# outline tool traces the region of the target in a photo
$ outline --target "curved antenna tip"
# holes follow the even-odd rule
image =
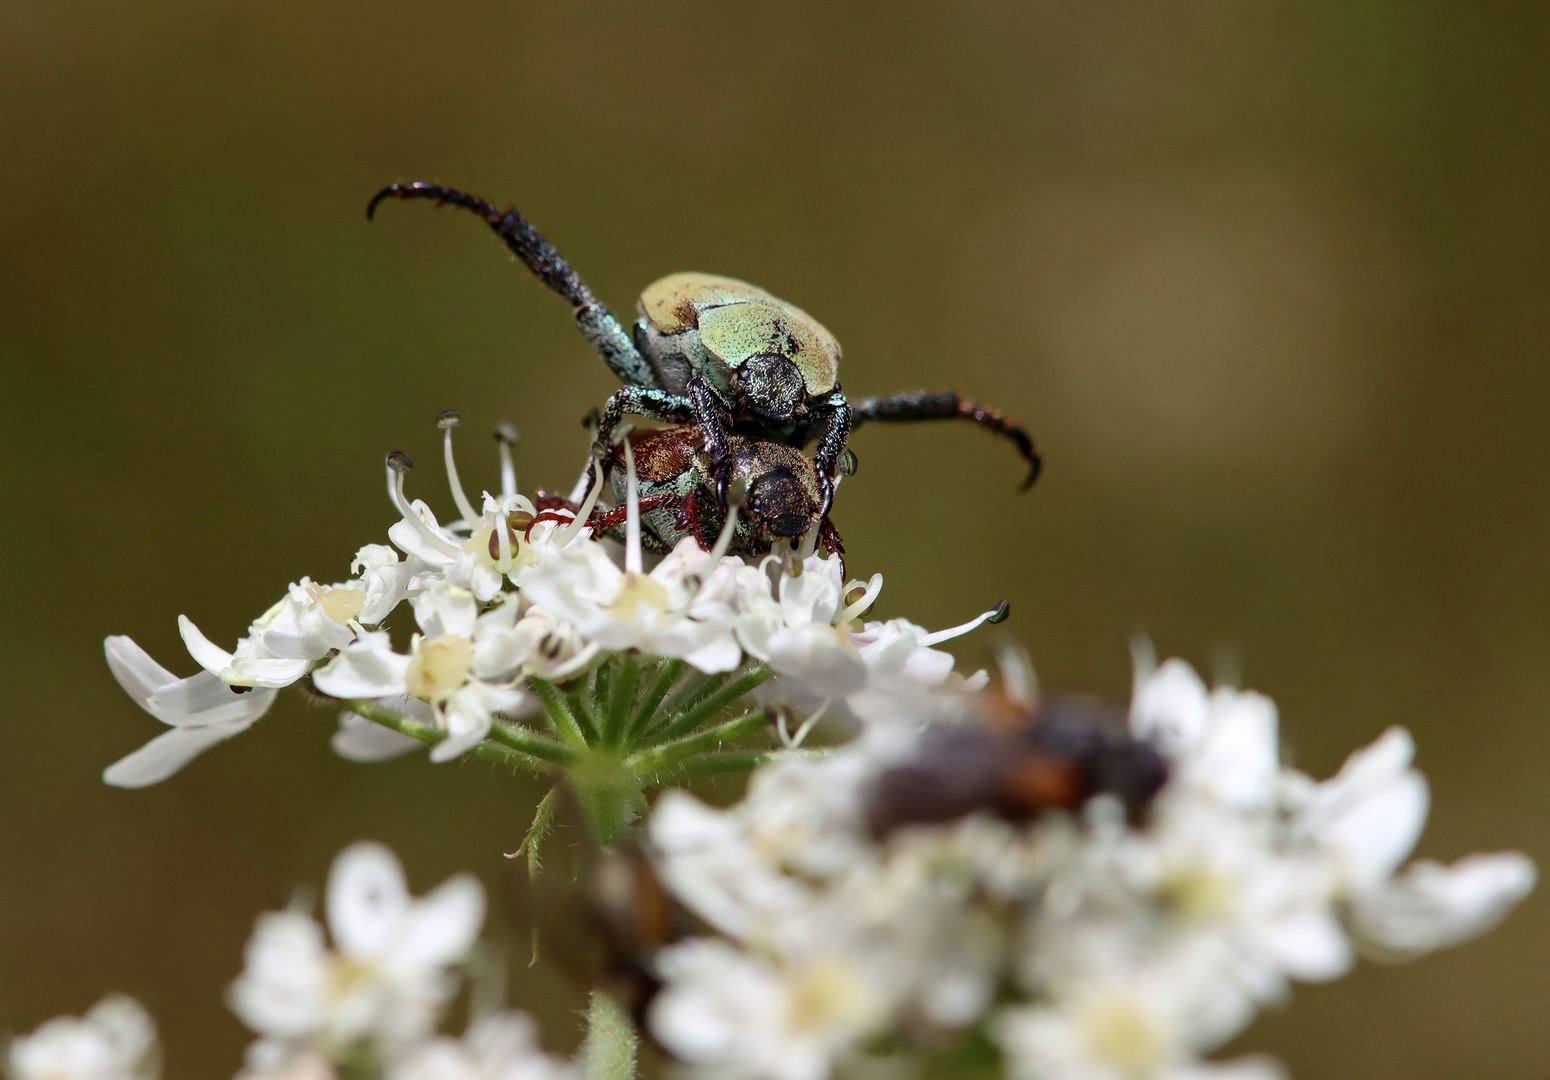
[[[375,211],[379,204],[386,199],[397,195],[401,185],[391,184],[378,191],[370,200],[366,209],[366,216],[368,221],[373,220]]]
[[[1019,494],[1028,491],[1038,479],[1042,471],[1042,459],[1036,454],[1029,458],[1029,472],[1018,488]]]

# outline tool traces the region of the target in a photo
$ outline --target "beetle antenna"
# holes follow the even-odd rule
[[[367,205],[367,218],[371,221],[378,205],[388,198],[400,200],[425,199],[467,210],[485,222],[523,263],[550,288],[578,308],[595,303],[591,291],[549,241],[536,230],[515,207],[503,210],[478,196],[433,183],[391,184],[377,193]]]
[[[919,391],[878,398],[869,398],[850,403],[851,428],[858,427],[867,422],[903,422],[945,419],[960,419],[972,422],[1011,442],[1028,465],[1029,471],[1019,490],[1027,490],[1039,476],[1042,463],[1031,436],[1026,429],[1008,418],[998,410],[961,397],[957,392],[928,392]]]

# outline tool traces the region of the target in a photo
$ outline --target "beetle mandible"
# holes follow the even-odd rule
[[[504,211],[480,197],[431,182],[392,184],[378,192],[367,205],[368,220],[383,199],[424,199],[469,210],[486,223],[543,283],[571,303],[578,328],[625,386],[610,397],[598,433],[600,443],[610,446],[614,429],[626,412],[698,428],[717,471],[718,493],[723,504],[732,469],[731,434],[740,433],[801,448],[818,439],[815,465],[822,491],[820,520],[831,506],[835,478],[852,429],[867,421],[894,422],[939,419],[966,419],[1010,440],[1030,467],[1022,489],[1036,480],[1041,463],[1028,432],[996,411],[950,393],[913,392],[848,402],[837,379],[841,348],[833,335],[809,314],[757,287],[734,279],[699,273],[670,274],[647,287],[639,301],[640,318],[630,334],[596,297],[561,255],[514,207]]]

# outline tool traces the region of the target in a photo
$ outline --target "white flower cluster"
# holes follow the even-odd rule
[[[390,1080],[576,1080],[575,1068],[542,1054],[531,1018],[505,1010],[476,1017],[461,1040],[435,1034],[441,1013],[458,988],[458,966],[473,948],[484,919],[484,892],[471,876],[459,875],[418,900],[409,894],[399,860],[382,845],[361,842],[343,851],[335,861],[324,900],[331,948],[320,925],[307,913],[293,910],[262,915],[247,948],[245,969],[229,993],[232,1009],[260,1038],[250,1046],[241,1080],[296,1080],[333,1077],[335,1069],[365,1059]]]
[[[17,1038],[10,1043],[6,1073],[11,1080],[153,1080],[160,1068],[155,1027],[146,1012],[132,999],[112,995],[96,1005],[82,1018],[62,1017],[51,1020],[30,1035]]]
[[[485,493],[478,513],[464,495],[452,460],[450,426],[445,447],[449,479],[461,517],[444,526],[422,500],[408,500],[404,488],[407,458],[389,456],[387,487],[400,519],[387,531],[393,546],[372,543],[356,553],[350,579],[325,586],[304,578],[253,624],[231,652],[211,642],[187,616],[178,619],[182,638],[201,672],[181,679],[160,666],[127,636],[108,637],[104,645],[111,671],[136,702],[172,729],[106,769],[103,779],[119,787],[142,787],[165,779],[207,748],[248,728],[270,708],[277,690],[309,676],[321,692],[345,700],[367,700],[431,725],[443,736],[430,751],[434,762],[456,759],[489,737],[496,716],[521,717],[536,711],[530,681],[564,682],[622,655],[681,660],[702,673],[727,673],[749,663],[767,663],[780,677],[763,696],[815,709],[885,685],[941,682],[953,666],[951,657],[930,647],[991,617],[934,635],[903,620],[863,624],[858,620],[875,601],[883,580],[844,582],[841,559],[786,549],[755,564],[724,554],[732,519],[713,553],[687,537],[647,572],[640,539],[641,520],[633,471],[630,475],[626,545],[597,538],[587,523],[604,486],[601,466],[578,509],[540,510],[515,489],[505,442],[502,494]],[[382,760],[421,744],[346,712],[334,744],[340,754],[358,760]],[[407,600],[417,627],[404,652],[395,648],[385,622]]]
[[[746,799],[727,810],[712,809],[680,791],[662,795],[648,826],[662,880],[676,897],[718,934],[673,943],[655,957],[664,988],[651,1006],[651,1031],[678,1059],[733,1080],[819,1080],[885,1046],[941,1054],[988,1037],[1015,1080],[1267,1080],[1282,1074],[1276,1062],[1255,1058],[1213,1064],[1201,1058],[1242,1030],[1260,1007],[1283,996],[1291,980],[1331,980],[1351,968],[1354,947],[1389,956],[1411,956],[1464,940],[1490,927],[1532,888],[1536,871],[1522,854],[1478,855],[1449,867],[1421,861],[1401,871],[1427,816],[1427,791],[1406,732],[1394,728],[1323,783],[1280,765],[1276,709],[1263,695],[1207,686],[1180,660],[1155,668],[1143,659],[1129,715],[1129,737],[1162,751],[1170,778],[1134,823],[1113,797],[1092,798],[1082,809],[1015,822],[986,813],[880,831],[867,803],[880,776],[910,754],[915,737],[897,737],[901,719],[940,719],[952,711],[937,693],[894,698],[862,719],[892,720],[892,738],[868,737],[823,757],[789,754],[755,773]],[[960,724],[983,723],[991,692],[958,688]],[[1013,698],[1027,680],[1008,679]]]
[[[259,1037],[249,1048],[238,1080],[338,1080],[340,1076],[368,1075],[390,1080],[581,1080],[580,1065],[549,1056],[540,1049],[535,1022],[524,1013],[502,1008],[476,1009],[464,1034],[456,1038],[436,1033],[442,1012],[459,988],[461,966],[481,930],[484,913],[483,889],[467,874],[453,878],[421,899],[410,896],[397,858],[380,844],[360,843],[344,850],[334,862],[325,902],[331,947],[321,926],[306,912],[294,910],[262,915],[247,948],[245,969],[230,990],[230,1006]],[[58,1018],[10,1044],[8,1073],[12,1080],[155,1080],[160,1066],[153,1023],[140,1006],[127,998],[109,997],[82,1018]]]

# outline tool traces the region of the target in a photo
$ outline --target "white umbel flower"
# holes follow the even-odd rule
[[[152,1080],[159,1071],[155,1028],[147,1012],[128,997],[111,996],[94,1006],[83,1018],[61,1017],[47,1022],[30,1035],[16,1038],[9,1047],[7,1074],[11,1080]]]
[[[103,644],[107,662],[117,681],[139,706],[172,729],[106,768],[102,778],[110,785],[129,788],[149,786],[167,778],[205,750],[246,730],[269,710],[276,692],[265,688],[239,693],[206,670],[183,680],[164,669],[127,636],[109,636]]]
[[[469,876],[457,876],[419,900],[409,896],[401,866],[388,848],[362,842],[344,850],[335,861],[328,885],[325,909],[334,947],[327,945],[322,927],[308,915],[293,911],[262,915],[247,948],[245,970],[231,989],[230,1004],[244,1022],[261,1037],[257,1058],[277,1061],[292,1053],[313,1049],[332,1059],[363,1042],[390,1060],[427,1036],[456,987],[451,968],[470,950],[484,919],[484,897],[480,885]]]
[[[854,965],[841,952],[821,953],[800,962],[777,965],[716,940],[692,940],[666,949],[658,962],[668,986],[654,1001],[650,1017],[651,1032],[682,1061],[712,1069],[718,1075],[749,1080],[821,1080],[830,1075],[835,1059],[852,1049],[886,1019],[886,989],[873,971]]]
[[[436,1038],[423,1043],[387,1073],[387,1080],[580,1080],[581,1071],[576,1064],[546,1055],[539,1045],[537,1025],[527,1013],[503,1011],[476,1019],[460,1039]]]

